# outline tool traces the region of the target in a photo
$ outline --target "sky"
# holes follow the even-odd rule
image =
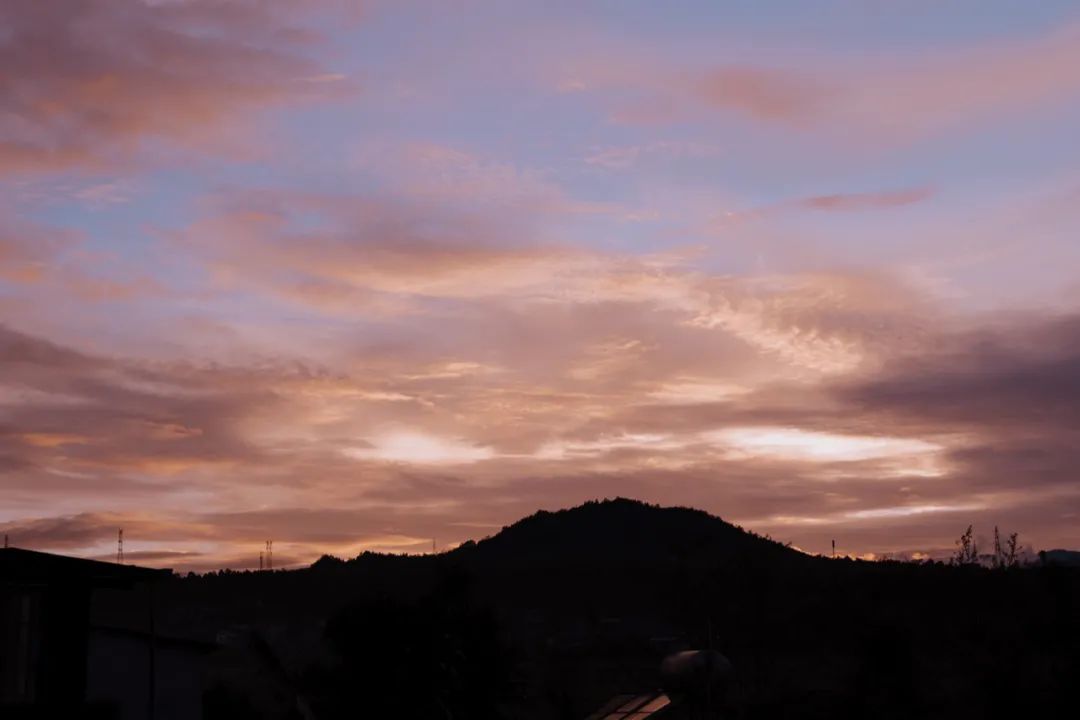
[[[873,557],[943,557],[970,523],[985,541],[996,524],[1034,548],[1080,547],[1080,35],[1080,10],[1074,2],[839,0],[817,2],[394,0],[4,0],[0,9],[0,528],[14,546],[109,558],[121,526],[128,561],[180,569],[252,568],[270,538],[279,568],[367,550],[416,553],[481,538],[534,511],[616,496],[699,508],[809,552]]]

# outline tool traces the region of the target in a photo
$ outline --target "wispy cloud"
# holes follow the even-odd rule
[[[613,94],[618,100],[609,108],[614,119],[628,124],[661,125],[728,115],[793,131],[820,133],[842,143],[898,142],[1003,122],[1080,98],[1080,82],[1072,69],[1080,60],[1079,26],[1067,24],[1024,39],[991,40],[962,47],[920,53],[884,52],[871,59],[818,51],[797,65],[792,61],[708,65],[677,61],[661,56],[647,58],[639,48],[624,48],[620,56],[581,60],[575,75],[577,91]]]
[[[813,210],[830,211],[852,211],[899,207],[915,204],[925,200],[932,196],[932,191],[927,188],[914,188],[889,192],[867,193],[832,194],[809,197],[799,201],[799,205]]]

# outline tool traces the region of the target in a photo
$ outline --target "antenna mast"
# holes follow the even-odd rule
[[[272,553],[272,548],[273,540],[267,540],[265,547],[265,569],[269,570],[273,570]]]
[[[123,536],[123,530],[121,527],[118,531],[118,540],[116,562],[118,564],[124,564]]]

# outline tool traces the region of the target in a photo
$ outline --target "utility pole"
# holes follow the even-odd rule
[[[836,552],[836,546],[835,539],[833,539],[832,542],[832,557],[835,558]]]
[[[265,566],[267,570],[273,570],[272,552],[272,548],[273,540],[266,540],[265,561]]]
[[[264,570],[264,552],[260,551],[259,556],[259,568],[260,572]]]
[[[118,540],[117,551],[116,564],[124,564],[123,536],[123,530],[121,527],[118,531]]]

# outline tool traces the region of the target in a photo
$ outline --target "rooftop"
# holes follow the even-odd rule
[[[41,584],[76,583],[98,587],[121,586],[169,577],[173,572],[169,569],[156,569],[98,561],[18,548],[0,548],[0,582],[36,583]]]

